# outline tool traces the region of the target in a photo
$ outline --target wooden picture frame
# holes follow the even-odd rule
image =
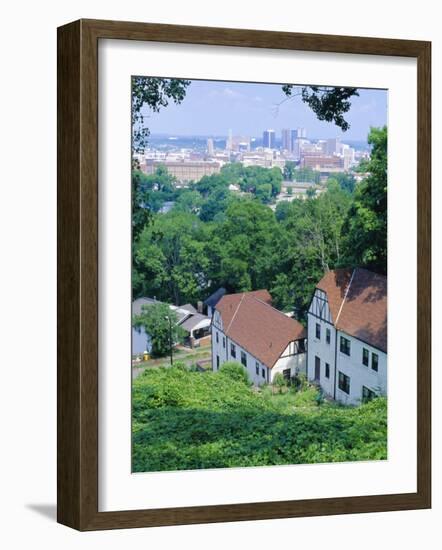
[[[91,530],[247,520],[429,508],[431,504],[431,424],[430,420],[431,404],[430,356],[431,350],[430,188],[431,152],[431,46],[430,42],[356,37],[306,34],[94,20],[80,20],[58,28],[58,414],[58,522],[82,531]],[[411,493],[222,505],[107,512],[98,512],[98,179],[98,43],[99,39],[115,39],[310,51],[417,58],[418,82],[418,194],[417,198],[418,220],[417,264],[418,268],[417,340],[418,346],[417,407],[417,493]]]

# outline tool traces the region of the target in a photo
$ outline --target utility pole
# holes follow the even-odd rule
[[[172,330],[172,321],[170,316],[166,316],[165,319],[168,320],[169,324],[169,334],[170,354],[170,365],[173,366],[173,349]]]

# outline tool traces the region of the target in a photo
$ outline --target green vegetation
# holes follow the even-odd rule
[[[332,122],[342,130],[346,131],[350,128],[350,124],[344,119],[344,114],[348,112],[351,106],[350,98],[359,95],[357,88],[343,87],[315,86],[307,86],[301,87],[290,84],[285,84],[282,89],[288,98],[294,97],[300,95],[303,102],[309,106],[313,111],[318,119],[322,121]]]
[[[168,354],[171,348],[171,344],[180,341],[183,336],[183,330],[177,324],[177,316],[175,312],[171,310],[167,304],[159,303],[146,306],[142,306],[142,311],[140,315],[134,315],[133,326],[137,328],[143,327],[147,335],[149,333],[152,348],[150,353],[155,357],[162,357]]]
[[[272,295],[276,307],[283,310],[296,309],[301,320],[316,284],[327,270],[342,267],[362,266],[386,274],[387,244],[386,240],[387,208],[387,128],[372,129],[369,140],[373,147],[372,156],[364,168],[369,174],[366,180],[356,186],[353,175],[337,174],[328,180],[325,192],[307,194],[307,199],[278,203],[275,213],[265,204],[273,194],[279,191],[281,171],[232,164],[226,165],[219,174],[204,177],[188,189],[176,189],[170,175],[161,167],[150,177],[134,170],[133,217],[133,297],[155,295],[159,300],[179,304],[203,300],[216,288],[223,285],[230,293],[266,288]],[[166,214],[157,213],[165,200],[175,200],[175,207]],[[231,192],[228,186],[233,183],[241,188],[241,193]]]
[[[135,472],[291,464],[387,459],[387,420],[386,399],[379,398],[358,407],[342,407],[325,401],[318,407],[318,391],[310,385],[297,391],[291,386],[286,392],[274,394],[269,386],[258,393],[241,374],[241,365],[225,364],[219,372],[191,372],[183,366],[148,369],[133,382],[133,468]]]
[[[149,129],[144,126],[144,118],[143,107],[147,107],[152,112],[159,112],[160,109],[167,106],[171,100],[177,104],[181,103],[185,96],[187,87],[190,85],[190,81],[181,79],[169,79],[154,77],[134,76],[132,79],[132,142],[134,151],[141,151],[145,148],[149,134]]]
[[[344,245],[346,252],[346,261],[351,265],[363,265],[375,271],[386,274],[387,270],[387,127],[377,129],[373,128],[369,134],[368,141],[372,148],[370,160],[364,163],[364,170],[369,173],[368,177],[357,187],[353,202],[347,216],[343,230],[345,236]]]

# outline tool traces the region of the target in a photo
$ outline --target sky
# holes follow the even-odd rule
[[[350,124],[350,129],[345,133],[332,123],[318,121],[315,115],[308,106],[303,103],[300,97],[287,101],[280,84],[243,83],[216,81],[203,81],[193,80],[187,89],[186,96],[180,105],[170,104],[158,113],[149,113],[145,121],[152,134],[164,134],[181,136],[190,135],[201,135],[226,136],[231,128],[233,135],[261,136],[263,131],[269,128],[274,129],[279,137],[282,128],[292,128],[303,127],[307,129],[307,138],[329,138],[338,137],[351,140],[365,140],[371,126],[382,126],[387,124],[387,90],[359,89],[360,96],[352,98],[350,111],[344,116]]]

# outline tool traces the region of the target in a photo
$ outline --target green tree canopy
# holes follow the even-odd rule
[[[320,121],[332,122],[343,131],[347,131],[351,125],[345,120],[344,116],[349,110],[351,106],[350,98],[359,95],[357,88],[347,87],[311,86],[299,86],[291,84],[286,84],[282,88],[287,97],[301,96],[302,101],[310,107]]]
[[[159,78],[155,77],[135,76],[132,79],[132,128],[133,150],[138,152],[143,151],[147,144],[147,139],[149,135],[149,129],[143,125],[146,114],[141,110],[145,107],[154,112],[159,112],[161,108],[166,107],[172,101],[177,104],[181,103],[185,97],[186,89],[190,84],[190,80]]]
[[[347,215],[343,230],[345,237],[343,262],[349,265],[354,265],[364,266],[375,271],[385,274],[387,273],[387,127],[381,128],[372,128],[368,137],[368,141],[372,148],[370,160],[366,163],[366,169],[369,173],[368,177],[357,186],[354,197],[354,201]]]
[[[177,324],[178,319],[176,313],[170,309],[168,305],[163,303],[156,303],[158,304],[143,305],[141,314],[134,316],[133,323],[136,328],[143,328],[150,339],[152,348],[151,351],[153,356],[160,357],[167,355],[170,351],[171,346],[181,340],[183,336],[183,331]]]

